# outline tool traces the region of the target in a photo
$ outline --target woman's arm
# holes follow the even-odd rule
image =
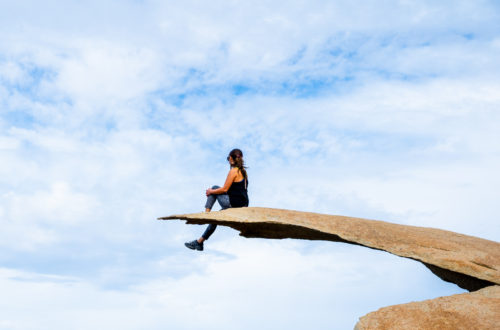
[[[229,172],[223,187],[216,189],[207,189],[206,192],[207,197],[211,194],[222,194],[227,192],[237,176],[238,170],[237,168],[232,168]]]

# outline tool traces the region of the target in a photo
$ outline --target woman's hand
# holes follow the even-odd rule
[[[206,195],[207,197],[212,194],[212,189],[210,188],[209,187],[206,191]]]

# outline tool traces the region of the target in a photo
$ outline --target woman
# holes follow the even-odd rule
[[[249,203],[247,192],[248,182],[248,178],[243,159],[243,152],[239,149],[232,149],[227,158],[230,164],[230,170],[223,187],[215,186],[206,190],[207,201],[205,205],[205,211],[210,212],[216,200],[218,201],[222,209],[222,210],[233,207],[247,207]],[[209,238],[218,226],[214,224],[209,224],[203,235],[197,240],[185,243],[186,247],[203,252],[204,247],[203,242]]]

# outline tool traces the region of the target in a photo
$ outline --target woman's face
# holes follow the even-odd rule
[[[230,156],[228,156],[227,159],[229,161],[230,165],[234,165],[235,163],[232,157]]]

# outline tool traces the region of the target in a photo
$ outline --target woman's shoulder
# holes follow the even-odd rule
[[[235,179],[242,180],[244,177],[242,171],[237,167],[232,167],[229,172],[229,175],[234,177]]]

